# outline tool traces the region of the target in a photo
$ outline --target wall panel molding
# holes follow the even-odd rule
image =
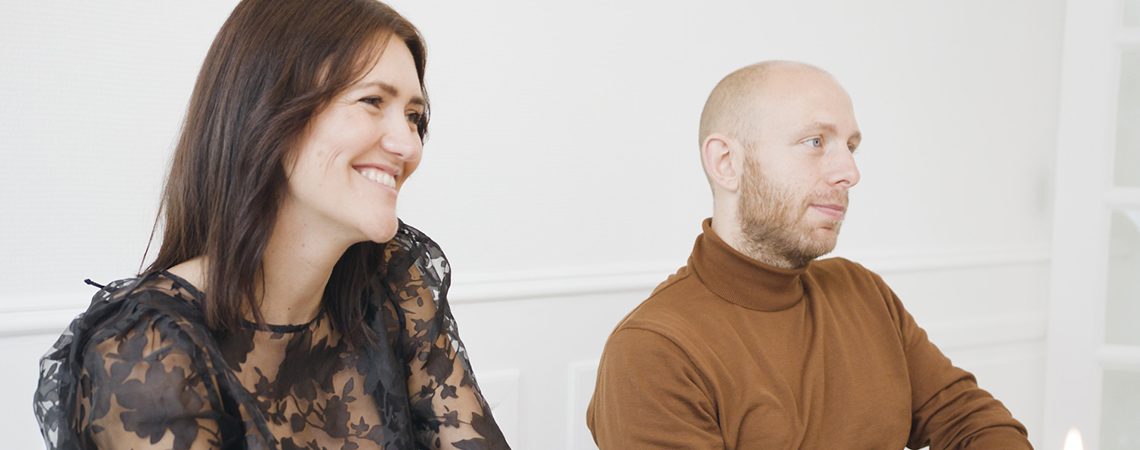
[[[502,301],[643,290],[650,291],[681,266],[677,264],[659,264],[627,265],[618,267],[508,273],[491,276],[476,276],[454,281],[449,299],[455,303]],[[857,262],[881,275],[985,267],[1039,264],[1049,263],[1051,251],[1045,247],[1021,247],[1000,249],[945,250],[929,252],[898,252],[854,253],[842,256]]]
[[[598,367],[598,360],[587,360],[570,363],[568,367],[570,385],[568,390],[569,400],[568,405],[569,417],[567,434],[569,438],[568,446],[569,450],[597,450],[591,434],[585,422],[586,412],[593,395]]]
[[[645,264],[637,266],[624,266],[618,267],[505,273],[488,276],[474,276],[467,278],[454,278],[448,299],[454,303],[472,303],[494,301],[527,300],[531,299],[650,290],[680,267],[676,265]]]
[[[954,250],[949,249],[933,252],[906,252],[854,253],[849,258],[880,274],[919,272],[926,272],[942,270],[1003,266],[1027,265],[1047,263],[1051,260],[1051,251],[1047,246],[999,249],[976,249]]]
[[[1134,345],[1123,345],[1105,344],[1098,349],[1095,353],[1095,358],[1103,367],[1107,369],[1140,372],[1140,350]]]
[[[455,277],[449,297],[452,304],[528,300],[621,292],[650,291],[679,268],[678,264],[645,263],[556,270],[534,271]],[[1049,262],[1050,254],[1048,248],[1010,248],[931,252],[908,252],[843,255],[883,275],[983,267],[1044,264]],[[67,295],[52,295],[27,298],[6,298],[0,303],[0,337],[59,333],[86,306],[86,300],[94,293],[94,289]],[[1022,336],[1037,333],[1039,325],[1024,324],[1008,330],[977,329],[979,335],[989,333],[1013,334]],[[1032,322],[1037,319],[1026,319],[1018,323]]]
[[[986,316],[955,322],[935,322],[923,327],[932,341],[944,352],[1026,342],[1043,341],[1047,334],[1047,313],[1043,311],[1012,315]]]
[[[0,337],[24,336],[48,334],[59,334],[70,322],[74,317],[86,309],[73,307],[71,308],[48,308],[36,310],[10,311],[0,310]]]
[[[492,411],[494,417],[508,443],[517,444],[519,440],[520,392],[520,383],[521,371],[515,368],[500,370],[494,370],[478,373],[478,379],[479,387]]]

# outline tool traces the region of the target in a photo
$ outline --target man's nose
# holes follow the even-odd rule
[[[832,150],[828,163],[828,180],[830,184],[840,185],[847,188],[852,187],[857,184],[860,179],[860,174],[855,161],[851,150],[845,147]]]

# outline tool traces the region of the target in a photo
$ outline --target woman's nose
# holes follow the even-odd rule
[[[405,119],[401,117],[400,120],[389,120],[385,119],[386,125],[384,130],[384,134],[381,138],[380,143],[383,150],[398,156],[401,160],[408,161],[418,160],[422,152],[422,141],[416,129]]]

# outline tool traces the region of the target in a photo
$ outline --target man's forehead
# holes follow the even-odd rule
[[[771,99],[790,99],[836,95],[847,97],[846,92],[830,74],[809,66],[789,66],[771,69],[766,75],[755,80],[750,87],[748,94],[760,100]]]
[[[787,61],[767,61],[742,68],[728,75],[715,87],[702,111],[700,137],[701,142],[711,133],[720,132],[733,136],[754,136],[757,131],[779,125],[783,132],[790,131],[789,127],[798,127],[814,121],[829,121],[848,131],[858,128],[854,124],[853,109],[849,95],[829,73],[814,66],[802,63]],[[791,116],[796,116],[794,123],[789,123]]]
[[[854,115],[853,107],[849,96],[841,86],[826,74],[822,77],[808,78],[791,78],[782,84],[780,80],[772,79],[772,83],[764,91],[758,92],[753,102],[754,109],[753,114],[760,128],[778,127],[781,131],[797,133],[824,132],[861,137]]]

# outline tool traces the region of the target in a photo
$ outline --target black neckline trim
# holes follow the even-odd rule
[[[283,334],[296,333],[305,330],[315,323],[318,319],[324,315],[325,311],[322,305],[317,314],[306,323],[281,325],[275,324],[267,324],[260,326],[256,323],[243,319],[241,323],[242,327],[259,331],[268,331],[274,333]],[[164,269],[157,272],[170,279],[176,284],[189,292],[193,297],[201,302],[205,301],[204,294],[189,282],[183,278],[176,275]]]
[[[305,330],[312,326],[315,322],[323,316],[325,311],[323,305],[314,317],[307,322],[302,324],[289,324],[283,325],[266,323],[264,326],[260,326],[256,323],[243,319],[241,324],[243,328],[251,329],[257,331],[266,331],[278,334],[286,334],[297,333]]]

